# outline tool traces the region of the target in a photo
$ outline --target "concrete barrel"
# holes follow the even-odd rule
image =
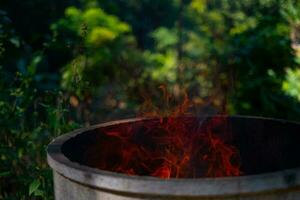
[[[213,178],[181,179],[163,179],[145,176],[129,176],[122,174],[105,171],[90,167],[80,162],[80,155],[84,147],[93,141],[94,135],[98,134],[97,130],[102,127],[115,126],[126,123],[134,123],[143,119],[133,119],[117,121],[98,125],[78,130],[61,136],[52,141],[49,145],[47,151],[48,162],[53,170],[55,196],[56,200],[128,200],[149,199],[212,200],[300,200],[300,124],[288,121],[262,118],[250,117],[233,116],[229,118],[234,135],[236,144],[239,148],[242,160],[242,168],[245,172],[244,176],[235,177]]]

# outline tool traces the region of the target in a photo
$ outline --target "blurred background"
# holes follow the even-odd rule
[[[46,162],[45,147],[55,137],[73,129],[105,121],[135,116],[141,104],[147,99],[159,104],[161,100],[160,85],[165,85],[176,99],[181,99],[184,90],[188,93],[190,99],[199,109],[198,114],[216,114],[220,113],[262,116],[296,120],[300,118],[300,0],[113,0],[109,1],[101,0],[0,0],[0,171],[0,199],[53,199],[52,174]]]

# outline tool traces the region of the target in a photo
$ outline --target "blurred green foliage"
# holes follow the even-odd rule
[[[257,115],[284,118],[294,120],[300,120],[300,75],[299,71],[300,57],[300,2],[296,0],[240,0],[236,1],[220,0],[126,0],[105,1],[101,0],[29,0],[20,2],[16,0],[1,0],[0,5],[0,76],[0,199],[53,199],[53,192],[51,172],[46,162],[45,147],[53,138],[77,127],[101,121],[133,116],[145,97],[156,100],[160,93],[157,87],[162,84],[167,85],[179,99],[183,88],[188,92],[192,101],[199,106],[199,114],[212,114],[219,113]]]
[[[283,83],[282,86],[283,89],[286,93],[287,94],[298,99],[299,102],[300,100],[300,70],[298,69],[295,70],[287,69],[286,74],[286,79]]]
[[[19,71],[12,77],[1,68],[1,75],[0,88],[1,92],[0,101],[0,128],[1,126],[0,137],[1,142],[0,151],[0,158],[1,162],[0,169],[0,199],[28,199],[38,197],[45,199],[53,199],[52,194],[52,187],[51,172],[47,166],[45,159],[46,155],[45,150],[46,146],[49,142],[51,137],[57,136],[69,130],[80,127],[71,121],[65,121],[65,116],[68,106],[64,104],[63,95],[57,91],[44,91],[36,86],[40,84],[39,79],[39,74],[37,74],[37,66],[41,60],[41,56],[36,56],[24,71]]]

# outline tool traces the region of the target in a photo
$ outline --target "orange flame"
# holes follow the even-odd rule
[[[145,175],[163,178],[185,178],[235,176],[241,175],[238,159],[239,155],[238,150],[233,146],[229,144],[231,137],[226,116],[221,116],[198,120],[196,117],[186,116],[187,111],[192,104],[185,93],[182,103],[174,109],[167,116],[166,113],[161,114],[158,109],[147,99],[142,109],[147,109],[151,108],[150,112],[142,113],[141,116],[155,118],[152,120],[147,120],[130,124],[125,124],[107,128],[103,128],[103,133],[100,137],[96,149],[90,148],[87,152],[87,162],[94,167],[106,170],[133,175]],[[165,87],[161,86],[164,96],[165,103],[169,106],[170,95],[167,91]],[[96,157],[90,154],[96,155]]]

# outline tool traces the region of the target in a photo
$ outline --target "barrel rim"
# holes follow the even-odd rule
[[[300,186],[300,168],[288,169],[275,172],[261,174],[233,177],[203,178],[191,179],[185,178],[175,179],[177,178],[163,179],[154,177],[133,175],[133,176],[92,168],[69,160],[62,152],[61,146],[70,139],[82,133],[103,127],[146,120],[151,118],[131,118],[103,123],[84,128],[78,129],[69,133],[60,136],[54,139],[47,147],[47,159],[48,163],[53,170],[70,180],[85,185],[97,188],[103,190],[109,190],[113,192],[117,192],[154,195],[163,196],[225,196],[259,193],[298,187]],[[283,123],[292,123],[300,125],[298,122],[279,119],[260,117],[234,115],[229,118],[256,119],[277,121]],[[223,115],[205,116],[206,117],[223,117]]]

